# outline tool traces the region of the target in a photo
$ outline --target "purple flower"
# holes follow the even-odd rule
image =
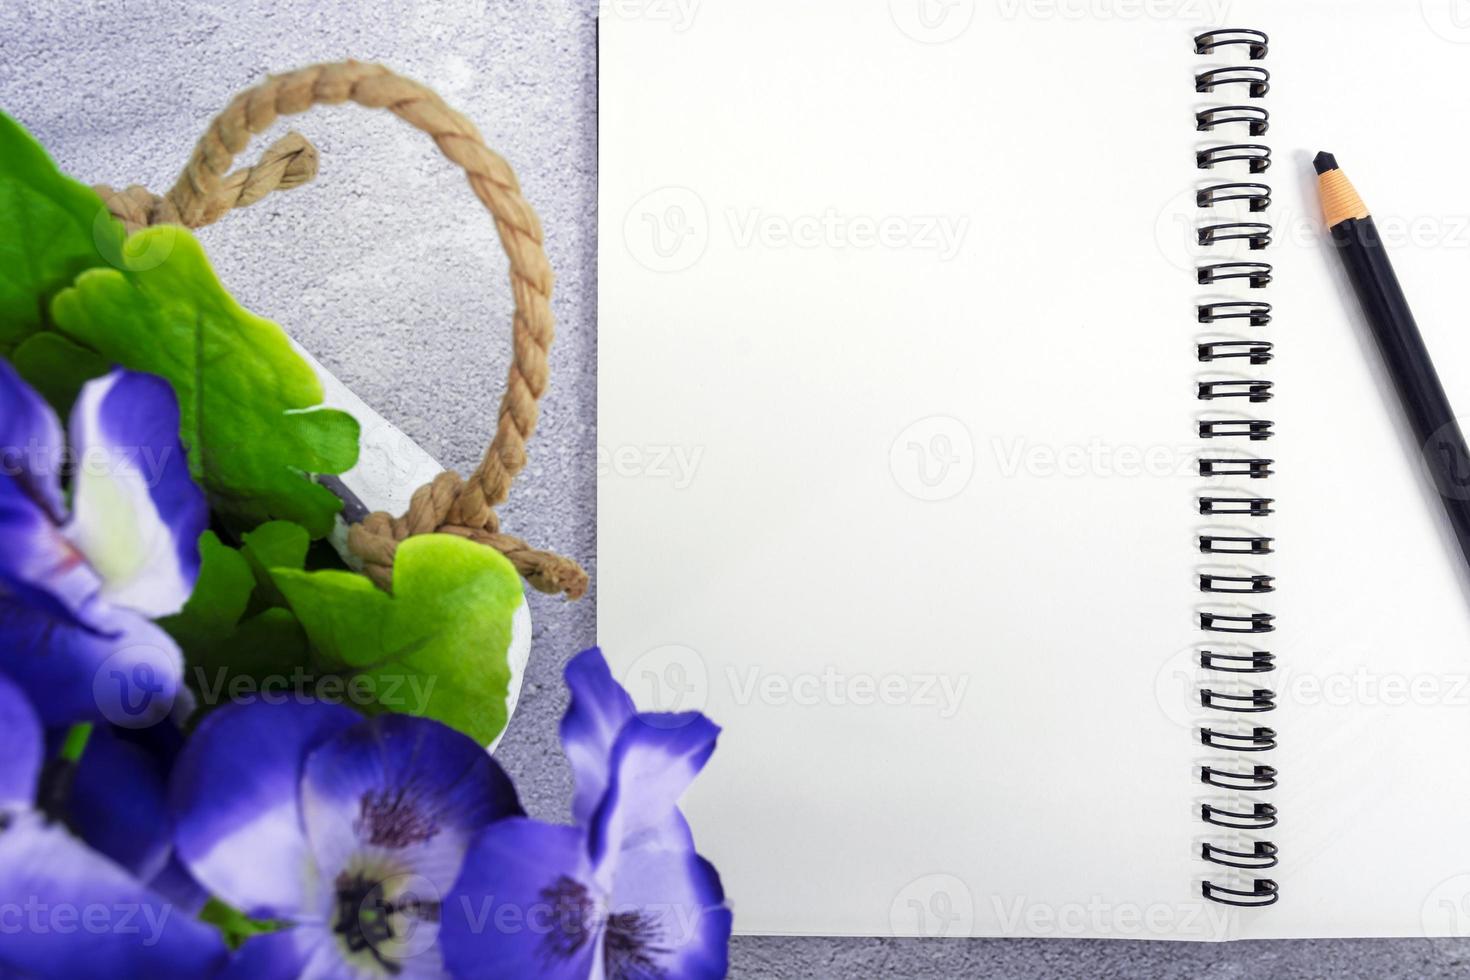
[[[205,498],[192,480],[178,434],[179,412],[171,387],[159,377],[117,370],[84,386],[73,410],[69,454],[56,415],[7,363],[0,362],[0,587],[0,668],[26,692],[48,728],[79,721],[109,720],[129,727],[145,727],[168,715],[180,690],[183,662],[174,642],[149,620],[177,612],[191,593],[200,562],[197,541],[209,518]],[[70,512],[65,506],[59,475],[69,461],[72,471]]]
[[[574,827],[555,826],[520,818],[503,821],[484,830],[471,845],[462,875],[445,904],[441,936],[447,967],[458,978],[541,977],[551,980],[641,980],[654,977],[711,978],[725,975],[731,920],[717,871],[695,852],[689,829],[675,804],[712,753],[719,729],[700,714],[638,714],[627,695],[613,680],[599,650],[579,654],[566,669],[573,700],[561,727],[564,747],[575,775]]]
[[[4,731],[4,751],[0,753],[0,976],[52,976],[87,980],[91,978],[209,977],[224,965],[227,951],[216,932],[136,881],[124,868],[91,850],[37,810],[34,803],[43,762],[45,742],[39,716],[17,685],[0,675],[0,731]]]
[[[198,914],[210,897],[190,876],[174,854],[172,820],[168,805],[168,786],[172,770],[184,744],[184,735],[173,721],[165,721],[147,728],[137,729],[98,725],[92,732],[70,781],[65,803],[65,821],[90,847],[112,859],[136,878],[189,914]]]
[[[459,874],[469,840],[491,822],[522,812],[510,781],[480,745],[438,722],[396,714],[365,720],[344,706],[322,703],[257,703],[228,706],[205,719],[186,745],[174,771],[171,794],[177,852],[193,876],[211,892],[253,918],[286,921],[290,927],[246,941],[228,975],[268,980],[301,976],[439,978],[444,972],[438,944],[440,901]]]

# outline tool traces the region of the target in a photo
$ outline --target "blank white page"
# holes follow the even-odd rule
[[[742,933],[1210,938],[1258,935],[1412,934],[1437,882],[1470,865],[1470,842],[1447,836],[1466,794],[1443,774],[1470,735],[1470,708],[1376,706],[1357,696],[1313,699],[1290,685],[1358,667],[1439,675],[1462,666],[1468,605],[1389,408],[1394,408],[1319,232],[1306,149],[1329,137],[1363,189],[1409,183],[1402,154],[1381,149],[1423,137],[1415,97],[1445,107],[1460,98],[1449,80],[1466,52],[1430,31],[1415,2],[1396,14],[1345,4],[1229,3],[1224,15],[1211,2],[932,4],[706,0],[695,5],[607,4],[601,24],[599,634],[614,666],[644,708],[703,709],[725,727],[719,750],[685,802],[701,849],[721,869]],[[1271,31],[1273,183],[1285,227],[1274,250],[1278,397],[1263,414],[1277,421],[1274,536],[1281,591],[1256,607],[1279,615],[1280,752],[1280,905],[1239,914],[1200,899],[1202,822],[1196,699],[1199,497],[1194,304],[1208,292],[1192,278],[1196,132],[1193,33],[1236,24]],[[1438,283],[1441,323],[1454,305],[1450,250],[1422,249],[1428,268],[1401,271],[1428,328]],[[1357,42],[1367,60],[1404,57],[1403,78],[1443,71],[1419,97],[1390,70],[1337,69],[1331,94],[1313,72],[1344,58]],[[1453,200],[1455,177],[1415,169],[1412,208]],[[1393,136],[1371,134],[1348,98],[1394,116]],[[1465,351],[1430,336],[1452,390]]]
[[[1248,936],[1413,936],[1470,934],[1470,687],[1470,581],[1377,350],[1322,223],[1311,159],[1317,150],[1333,151],[1373,212],[1453,404],[1470,409],[1470,200],[1462,167],[1433,164],[1470,155],[1470,23],[1458,2],[1361,2],[1326,4],[1238,3],[1231,15],[1272,33],[1272,133],[1278,163],[1267,176],[1277,194],[1272,219],[1284,233],[1272,258],[1280,357],[1270,366],[1281,393],[1268,407],[1282,434],[1270,446],[1280,465],[1270,484],[1279,501],[1279,630],[1272,638],[1283,669],[1272,685],[1283,695],[1272,725],[1281,732],[1281,824],[1271,832],[1281,849],[1281,904],[1251,921]]]

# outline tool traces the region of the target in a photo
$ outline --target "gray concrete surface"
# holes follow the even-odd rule
[[[0,105],[42,139],[65,170],[88,181],[168,187],[209,118],[237,91],[273,71],[347,57],[382,62],[430,84],[477,122],[490,143],[510,160],[543,220],[558,281],[553,379],[528,469],[503,513],[507,529],[583,560],[595,576],[596,384],[596,0],[316,0],[0,0]],[[462,180],[424,137],[387,115],[349,106],[317,110],[294,122],[323,152],[317,183],[247,209],[200,234],[223,281],[248,308],[280,322],[366,400],[447,465],[467,472],[484,445],[507,365],[509,296],[504,264],[493,230]],[[1470,970],[1470,943],[1429,941],[1279,942],[1226,945],[1069,941],[931,941],[753,938],[735,940],[732,974],[739,977],[1451,977]],[[557,745],[556,724],[566,704],[559,671],[567,658],[596,639],[595,594],[578,604],[534,596],[535,646],[524,697],[500,754],[535,816],[563,820],[571,784]]]

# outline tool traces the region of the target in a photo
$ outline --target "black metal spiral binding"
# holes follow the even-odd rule
[[[1266,651],[1253,651],[1247,654],[1229,654],[1206,650],[1200,652],[1200,666],[1206,669],[1228,673],[1261,673],[1275,671],[1274,655]]]
[[[1233,201],[1247,201],[1249,210],[1253,212],[1265,211],[1272,202],[1271,189],[1268,185],[1252,182],[1227,182],[1206,187],[1197,191],[1196,202],[1199,208],[1210,208]]]
[[[1205,612],[1200,612],[1199,617],[1200,628],[1206,632],[1223,633],[1256,634],[1274,632],[1274,615],[1263,613],[1254,613],[1244,616]]]
[[[1265,381],[1232,379],[1197,383],[1197,399],[1206,401],[1228,398],[1245,398],[1254,403],[1266,402],[1273,397],[1273,382]]]
[[[1251,830],[1268,829],[1277,825],[1278,818],[1275,806],[1269,803],[1254,803],[1248,811],[1234,811],[1207,804],[1201,804],[1201,816],[1204,821],[1222,827]]]
[[[1201,458],[1199,462],[1199,475],[1203,477],[1230,476],[1246,476],[1252,479],[1265,479],[1274,473],[1271,467],[1275,460],[1256,458]]]
[[[1269,303],[1257,301],[1233,301],[1202,304],[1197,307],[1198,318],[1200,323],[1212,323],[1229,320],[1244,319],[1252,326],[1268,326],[1272,319],[1272,307]]]
[[[1232,694],[1215,691],[1206,687],[1200,691],[1201,706],[1239,713],[1256,713],[1272,711],[1276,708],[1274,691],[1266,689],[1256,689],[1247,694]]]
[[[1265,765],[1254,765],[1250,771],[1242,772],[1222,769],[1210,766],[1201,766],[1201,782],[1222,788],[1238,791],[1250,792],[1267,791],[1277,788],[1277,770],[1273,767]]]
[[[1272,498],[1252,497],[1227,497],[1201,496],[1199,500],[1199,514],[1207,516],[1221,515],[1230,516],[1245,516],[1262,517],[1274,513]]]
[[[1197,356],[1199,361],[1204,362],[1233,358],[1247,358],[1252,365],[1261,365],[1269,362],[1272,358],[1273,343],[1264,341],[1227,341],[1197,344]]]
[[[1242,752],[1270,751],[1277,747],[1276,733],[1273,728],[1258,726],[1247,732],[1226,732],[1205,726],[1200,729],[1201,743],[1211,748]]]
[[[1277,693],[1264,684],[1277,668],[1273,653],[1249,647],[1251,638],[1275,631],[1275,615],[1240,605],[1262,601],[1276,591],[1276,577],[1260,568],[1235,566],[1200,569],[1196,587],[1207,604],[1197,611],[1199,629],[1227,645],[1199,651],[1199,667],[1210,677],[1196,689],[1200,706],[1221,721],[1271,713],[1277,708]],[[1279,901],[1278,882],[1261,874],[1278,865],[1278,847],[1270,840],[1238,838],[1275,828],[1279,817],[1273,803],[1242,800],[1275,790],[1279,776],[1275,767],[1264,764],[1243,766],[1210,762],[1199,767],[1200,786],[1229,795],[1223,801],[1200,801],[1201,822],[1231,832],[1230,840],[1201,842],[1199,856],[1213,870],[1230,869],[1233,877],[1222,882],[1212,873],[1200,881],[1204,899],[1241,908],[1263,908]],[[1197,187],[1196,208],[1214,211],[1221,216],[1196,228],[1199,247],[1213,252],[1196,265],[1199,286],[1252,291],[1269,288],[1275,272],[1271,263],[1245,260],[1217,250],[1260,252],[1272,245],[1273,227],[1265,221],[1233,219],[1229,207],[1261,214],[1273,204],[1271,186],[1253,181],[1227,181]],[[1246,373],[1273,361],[1274,344],[1230,335],[1228,331],[1271,325],[1272,304],[1225,295],[1199,301],[1196,308],[1198,322],[1226,334],[1196,341],[1197,362],[1240,365],[1234,377],[1208,377],[1195,382],[1198,401],[1250,406],[1273,399],[1273,382]],[[1202,529],[1197,536],[1199,552],[1223,562],[1266,559],[1275,552],[1275,539],[1251,526]],[[1197,108],[1195,130],[1209,134],[1225,126],[1259,139],[1270,130],[1270,113],[1263,106],[1228,103]],[[1196,169],[1213,171],[1234,164],[1255,176],[1272,167],[1272,148],[1259,142],[1227,142],[1196,148]],[[1201,68],[1195,75],[1196,93],[1244,90],[1252,101],[1264,98],[1270,90],[1270,72],[1260,65]],[[1275,730],[1264,725],[1246,729],[1207,721],[1199,726],[1200,742],[1212,751],[1233,753],[1271,752],[1277,746]],[[1195,421],[1202,447],[1231,439],[1258,444],[1277,434],[1271,420],[1210,414]],[[1243,48],[1253,63],[1267,58],[1270,38],[1259,30],[1232,28],[1205,31],[1193,39],[1197,55],[1217,56]],[[1198,495],[1199,515],[1248,521],[1269,517],[1275,508],[1272,497],[1218,492]],[[1271,477],[1274,460],[1243,454],[1235,456],[1200,453],[1198,475],[1207,479],[1238,477],[1259,480]]]
[[[1245,535],[1230,536],[1212,535],[1199,535],[1199,552],[1209,554],[1232,554],[1263,555],[1273,553],[1274,539],[1269,537]]]
[[[1221,126],[1234,123],[1246,123],[1250,136],[1264,136],[1269,130],[1269,113],[1264,107],[1237,105],[1207,107],[1196,113],[1196,131],[1212,131]]]
[[[1272,879],[1255,879],[1250,889],[1237,889],[1221,886],[1209,881],[1202,882],[1202,892],[1204,897],[1221,904],[1245,908],[1262,908],[1275,904],[1279,898],[1278,884]]]
[[[1275,592],[1274,577],[1266,575],[1229,576],[1202,574],[1199,577],[1199,591],[1206,593],[1235,594],[1255,594]]]
[[[1216,438],[1246,438],[1252,441],[1261,441],[1271,438],[1274,434],[1272,430],[1274,423],[1267,420],[1229,419],[1200,421],[1198,425],[1198,433],[1201,439]]]
[[[1265,68],[1257,66],[1234,66],[1207,70],[1196,75],[1196,93],[1210,93],[1220,86],[1229,85],[1245,85],[1250,98],[1262,98],[1270,91],[1270,73]]]
[[[1275,867],[1278,863],[1277,848],[1272,842],[1256,841],[1250,851],[1245,851],[1222,848],[1208,843],[1202,845],[1201,857],[1208,861],[1230,867],[1252,870],[1263,870]],[[1276,783],[1272,779],[1271,788]],[[1243,790],[1247,787],[1235,787]]]
[[[1197,281],[1202,285],[1213,284],[1234,279],[1246,280],[1250,288],[1264,288],[1272,282],[1273,267],[1269,263],[1236,261],[1216,263],[1199,267],[1197,271]]]
[[[1213,246],[1226,241],[1243,240],[1247,241],[1251,250],[1263,250],[1272,243],[1272,225],[1260,222],[1227,222],[1198,228],[1198,244],[1205,247]]]
[[[1207,31],[1195,37],[1195,53],[1199,55],[1213,54],[1218,48],[1233,45],[1246,45],[1249,49],[1250,60],[1263,60],[1269,51],[1269,36],[1262,31],[1251,29],[1236,29],[1232,28]]]
[[[1246,162],[1251,173],[1262,173],[1269,169],[1272,163],[1270,147],[1260,144],[1227,144],[1199,149],[1196,153],[1196,164],[1198,169],[1212,169],[1217,165],[1232,162]]]

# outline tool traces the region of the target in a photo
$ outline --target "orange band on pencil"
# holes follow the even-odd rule
[[[1352,184],[1341,170],[1334,169],[1321,174],[1318,178],[1320,194],[1326,223],[1329,228],[1351,218],[1365,218],[1369,216],[1369,212]]]

